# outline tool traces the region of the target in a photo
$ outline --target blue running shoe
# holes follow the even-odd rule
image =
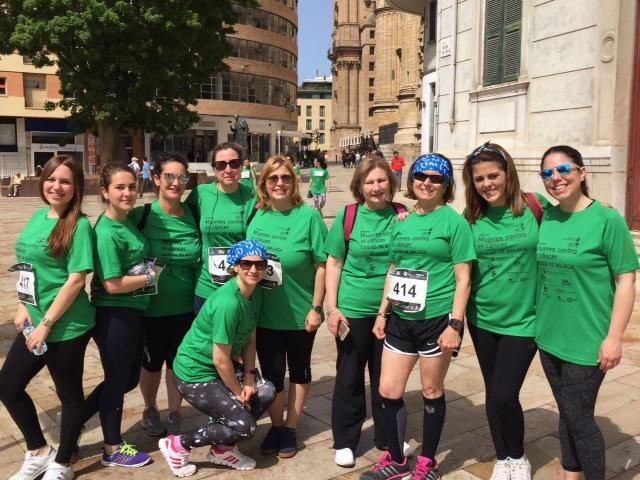
[[[132,445],[123,442],[119,447],[117,451],[109,455],[105,452],[103,452],[102,461],[101,460],[102,465],[109,467],[116,466],[130,468],[134,468],[141,467],[147,464],[151,461],[150,455],[144,452],[140,452]]]

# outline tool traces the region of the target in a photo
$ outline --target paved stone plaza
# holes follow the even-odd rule
[[[238,472],[210,465],[206,460],[206,449],[194,450],[192,457],[199,469],[194,478],[300,479],[313,480],[336,479],[355,479],[375,462],[379,454],[373,447],[370,419],[365,425],[355,469],[344,469],[335,465],[330,424],[331,399],[336,356],[334,342],[323,325],[317,338],[312,359],[314,380],[298,435],[302,449],[292,460],[260,456],[259,445],[269,426],[269,420],[262,418],[255,438],[240,445],[243,451],[257,459],[257,468],[249,472]],[[484,388],[473,348],[467,335],[460,357],[451,364],[446,380],[447,418],[438,456],[444,476],[449,479],[489,479],[493,466],[493,449],[484,413]],[[607,375],[598,400],[596,415],[606,440],[608,477],[623,480],[640,479],[640,312],[636,310],[625,336],[624,356],[621,364]],[[126,396],[123,423],[124,439],[152,453],[154,463],[141,469],[104,468],[100,463],[101,432],[97,418],[91,419],[81,440],[81,461],[76,464],[77,477],[82,479],[119,478],[151,480],[173,478],[157,448],[157,439],[148,436],[139,426],[143,405],[138,389]],[[558,464],[557,410],[537,357],[531,367],[521,393],[526,419],[526,452],[531,461],[536,479],[551,479]],[[14,249],[15,239],[27,220],[43,204],[39,198],[2,198],[0,202],[0,363],[16,334],[13,324],[15,309],[15,277],[5,270],[15,262]],[[25,446],[20,434],[4,408],[0,406],[0,478],[5,479],[18,470],[23,458]],[[28,391],[34,400],[47,437],[54,445],[57,432],[55,418],[61,407],[46,370],[31,383]],[[331,164],[330,171],[332,178],[325,215],[329,225],[340,207],[351,201],[348,186],[353,171]],[[409,380],[406,400],[409,415],[407,437],[413,446],[417,446],[421,436],[422,406],[419,377],[416,370]],[[87,351],[84,376],[85,390],[90,391],[103,377],[97,350],[92,342]],[[189,407],[184,407],[184,428],[206,423],[206,418]],[[97,197],[85,198],[85,210],[93,223],[102,207]],[[162,387],[159,402],[161,408],[167,408]],[[151,194],[146,194],[144,201],[151,201]],[[303,197],[309,186],[303,184]]]

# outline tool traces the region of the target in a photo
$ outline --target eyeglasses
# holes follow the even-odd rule
[[[173,184],[176,179],[178,180],[180,184],[185,185],[189,182],[189,175],[178,175],[170,173],[162,173],[161,176],[168,184]]]
[[[270,175],[270,176],[266,178],[266,180],[269,184],[273,185],[277,184],[279,180],[282,180],[282,182],[287,184],[293,182],[293,176],[289,174],[285,174],[283,175]]]
[[[239,260],[238,264],[241,269],[247,271],[254,267],[255,267],[257,271],[264,271],[267,267],[268,264],[266,260],[260,260],[256,261],[248,260]]]
[[[422,172],[417,172],[413,174],[413,179],[421,182],[425,182],[428,178],[432,184],[443,184],[445,179],[444,175],[438,174],[429,174]]]
[[[241,166],[242,162],[240,159],[233,159],[229,161],[216,161],[214,162],[214,166],[217,171],[224,171],[227,167],[228,166],[232,169],[237,169]]]
[[[554,171],[556,171],[560,177],[564,178],[570,174],[574,170],[578,170],[583,167],[576,166],[569,163],[564,163],[552,168],[543,169],[539,174],[543,182],[547,182],[551,180],[553,176]]]
[[[498,149],[491,147],[491,141],[488,141],[478,147],[470,154],[466,158],[470,160],[473,159],[479,155],[484,152],[489,152],[498,155],[502,160],[506,161],[504,154]]]

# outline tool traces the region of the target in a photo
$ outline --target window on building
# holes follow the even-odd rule
[[[296,106],[297,110],[297,115],[300,116],[301,116],[301,106],[299,105]]]
[[[370,102],[374,101],[374,93],[369,93],[368,96]]]
[[[370,55],[374,55],[375,53],[375,46],[369,46],[369,53]]]
[[[312,116],[312,106],[308,105],[310,106],[306,106],[306,116]]]
[[[437,2],[434,0],[430,3],[429,18],[429,23],[428,42],[436,42],[437,14]]]
[[[375,30],[371,29],[370,31],[369,29],[369,37],[370,39],[374,39],[375,37]]]
[[[374,62],[369,62],[369,71],[374,71],[375,66]]]
[[[312,128],[312,119],[306,119],[306,130],[311,130]]]
[[[324,119],[320,119],[319,122],[319,130],[325,130],[325,121]]]
[[[325,139],[326,139],[325,133],[320,133],[318,139],[319,137],[319,144],[324,144],[326,143]]]
[[[0,77],[0,96],[6,96],[7,94],[7,79],[4,77]]]
[[[29,89],[44,90],[46,87],[46,75],[34,74],[32,75],[24,75],[24,88]]]
[[[0,117],[0,152],[18,152],[17,147],[16,124],[15,119],[6,117]]]
[[[325,117],[325,111],[326,107],[324,106],[320,106],[319,109],[319,116],[321,117]]]
[[[369,78],[369,87],[373,87],[374,85],[374,78],[372,77],[373,78]]]
[[[487,86],[517,80],[520,68],[522,12],[522,0],[486,0],[484,52],[484,69],[483,84]]]
[[[368,116],[371,117],[373,116],[373,109],[370,108],[368,111]]]

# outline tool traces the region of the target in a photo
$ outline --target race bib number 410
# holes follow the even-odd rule
[[[415,313],[424,310],[426,304],[428,281],[428,272],[403,269],[397,269],[390,275],[390,287],[388,293],[388,298],[390,302],[401,310],[405,312]]]

